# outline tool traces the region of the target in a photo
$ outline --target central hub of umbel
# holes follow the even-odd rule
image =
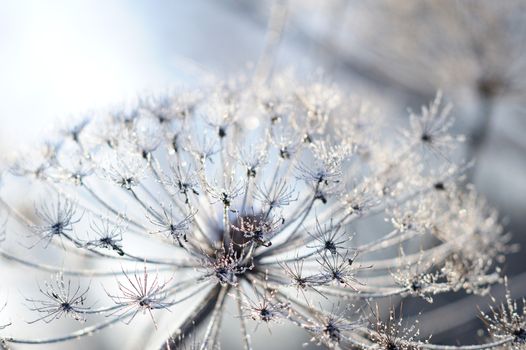
[[[259,214],[243,215],[238,216],[231,225],[229,230],[230,242],[223,237],[223,242],[225,242],[225,249],[228,251],[232,251],[239,257],[250,255],[252,255],[257,248],[262,247],[270,247],[272,244],[270,240],[276,229],[276,223],[265,214],[260,212]]]
[[[254,264],[257,259],[258,252],[273,245],[270,240],[275,234],[282,223],[281,219],[277,220],[272,219],[268,213],[254,213],[245,215],[239,215],[232,219],[229,225],[225,225],[228,229],[221,232],[220,238],[222,241],[222,249],[216,251],[212,260],[213,273],[217,279],[222,284],[236,284],[239,277],[245,274],[249,271],[254,272],[256,271]]]

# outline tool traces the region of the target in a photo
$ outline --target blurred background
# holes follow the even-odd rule
[[[526,244],[526,107],[526,2],[517,0],[486,1],[403,1],[303,0],[276,1],[206,0],[182,1],[154,0],[149,1],[117,0],[113,1],[1,0],[0,8],[0,159],[16,151],[29,147],[50,129],[70,118],[78,118],[95,110],[122,103],[144,93],[166,90],[174,85],[194,85],[213,78],[222,78],[241,73],[251,74],[258,62],[274,70],[293,68],[300,78],[320,75],[341,85],[351,93],[372,101],[395,125],[405,126],[408,122],[407,108],[417,110],[432,99],[439,88],[453,105],[456,118],[454,131],[466,135],[465,147],[459,151],[459,158],[476,161],[466,176],[500,213],[516,243]],[[476,330],[482,326],[476,318],[476,305],[487,305],[487,298],[460,295],[455,301],[447,299],[430,306],[417,301],[403,307],[412,311],[427,310],[420,326],[424,336],[434,329],[433,341],[454,344],[467,331],[476,339]],[[505,273],[511,276],[510,288],[515,297],[526,296],[526,255],[521,252],[509,256],[504,266]],[[432,321],[450,315],[452,310],[467,310],[441,330]],[[495,288],[493,293],[497,298],[503,295],[502,288]]]

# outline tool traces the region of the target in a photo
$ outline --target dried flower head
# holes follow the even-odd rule
[[[43,241],[46,248],[55,237],[61,238],[72,233],[73,225],[77,223],[81,220],[81,215],[79,216],[75,203],[65,198],[57,196],[57,201],[42,199],[40,205],[35,208],[35,215],[40,219],[41,223],[37,225],[32,225],[32,228],[39,238],[38,244]]]
[[[65,281],[62,273],[58,273],[49,281],[45,281],[43,287],[38,287],[39,291],[44,297],[44,299],[25,298],[31,304],[30,309],[43,315],[34,320],[27,322],[31,324],[39,321],[43,321],[49,323],[64,316],[68,316],[77,321],[86,322],[84,315],[91,307],[86,305],[86,296],[89,291],[89,287],[82,289],[81,285],[73,286],[71,280]]]
[[[114,294],[106,292],[116,305],[115,309],[110,312],[109,316],[117,315],[120,318],[125,319],[126,324],[131,323],[137,314],[140,312],[149,314],[156,327],[157,325],[153,315],[153,310],[162,309],[167,309],[170,304],[168,300],[168,281],[161,282],[157,273],[152,277],[148,272],[145,265],[142,275],[136,272],[132,276],[123,270],[123,274],[125,278],[124,282],[118,280],[118,286],[119,294]]]
[[[412,350],[421,349],[423,345],[427,343],[427,340],[421,341],[419,339],[419,330],[417,324],[409,325],[405,323],[402,317],[402,306],[400,306],[398,313],[394,307],[390,308],[387,320],[383,320],[379,312],[378,304],[376,304],[375,308],[372,312],[373,316],[374,316],[370,323],[373,330],[371,334],[371,339],[373,343],[378,345],[380,349],[389,350]]]
[[[450,135],[449,107],[443,108],[439,97],[420,114],[412,115],[410,128],[402,135],[334,85],[322,82],[300,83],[287,76],[274,78],[264,86],[242,81],[205,87],[195,99],[192,92],[141,99],[138,103],[95,116],[62,134],[36,167],[21,159],[3,181],[14,189],[30,185],[32,192],[49,194],[37,203],[35,215],[17,208],[21,199],[0,192],[1,211],[10,215],[5,227],[8,241],[39,240],[29,255],[23,250],[26,244],[11,244],[0,252],[2,258],[43,272],[59,272],[59,281],[41,290],[47,298],[33,300],[40,319],[50,322],[65,315],[88,322],[86,326],[64,336],[36,340],[26,336],[5,338],[6,343],[45,344],[71,340],[101,331],[115,324],[130,324],[138,314],[149,314],[157,330],[138,347],[214,349],[220,346],[222,325],[229,315],[229,299],[238,303],[236,319],[241,320],[240,337],[246,349],[252,349],[249,322],[279,325],[287,323],[312,334],[312,342],[335,348],[371,348],[402,349],[424,344],[411,327],[403,332],[392,310],[389,323],[377,318],[372,328],[364,326],[365,306],[373,299],[423,297],[461,290],[484,292],[489,285],[500,282],[498,263],[507,251],[506,238],[496,215],[474,192],[454,183],[461,171],[444,171],[452,166],[449,155],[457,137]],[[93,278],[107,291],[98,309],[85,307],[86,287]],[[65,169],[63,159],[71,153],[94,171]],[[79,287],[73,288],[62,277],[70,275],[79,276]],[[356,313],[343,305],[342,300],[356,304]],[[112,287],[106,276],[116,275],[117,285]],[[421,151],[422,144],[443,156]],[[68,260],[58,267],[57,258]]]
[[[526,303],[524,298],[519,302],[512,299],[508,286],[507,280],[505,280],[506,292],[504,301],[499,306],[491,306],[489,314],[481,312],[480,316],[482,320],[486,325],[488,331],[493,338],[500,340],[512,339],[511,346],[514,349],[523,349],[526,343]]]
[[[384,69],[384,73],[390,75],[403,84],[413,89],[434,89],[438,86],[446,87],[451,90],[460,89],[470,89],[479,94],[491,98],[502,94],[515,95],[524,93],[524,48],[521,44],[526,8],[523,2],[512,0],[498,5],[493,1],[475,1],[471,0],[448,3],[438,0],[401,3],[393,0],[383,0],[373,3],[366,3],[355,2],[355,22],[348,18],[349,30],[358,33],[358,42],[367,54],[363,56]]]

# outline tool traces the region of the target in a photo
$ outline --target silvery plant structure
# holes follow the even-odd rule
[[[452,154],[463,138],[448,131],[453,121],[450,107],[439,95],[427,106],[410,114],[408,126],[393,125],[371,106],[324,80],[298,81],[284,73],[261,85],[240,79],[139,98],[135,103],[95,114],[58,130],[43,143],[14,158],[3,174],[0,196],[3,269],[18,270],[35,277],[19,285],[1,285],[2,303],[0,339],[3,348],[52,347],[65,341],[74,348],[80,337],[107,337],[108,328],[118,325],[129,327],[129,332],[143,334],[137,348],[176,349],[220,349],[226,326],[236,324],[227,336],[246,349],[266,349],[266,344],[257,341],[256,333],[265,333],[267,338],[280,327],[293,327],[308,335],[294,347],[317,346],[333,349],[520,349],[526,345],[526,320],[521,301],[514,301],[509,293],[480,316],[486,326],[477,345],[449,346],[432,343],[434,338],[420,335],[418,320],[403,319],[401,304],[417,297],[430,303],[442,293],[488,293],[492,285],[507,283],[500,266],[513,248],[496,212],[466,182],[464,174],[471,164],[454,161]]]

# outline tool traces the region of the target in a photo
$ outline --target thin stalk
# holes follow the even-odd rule
[[[284,0],[276,0],[271,9],[271,13],[268,22],[265,46],[264,46],[263,51],[260,57],[254,73],[254,82],[261,84],[265,84],[271,75],[275,64],[277,54],[283,35],[288,16],[288,3]]]
[[[186,337],[208,318],[209,313],[213,310],[218,299],[221,287],[218,285],[211,289],[200,303],[196,305],[196,308],[186,317],[184,321],[172,334],[168,339],[166,339],[160,347],[160,350],[178,349],[184,344]]]

